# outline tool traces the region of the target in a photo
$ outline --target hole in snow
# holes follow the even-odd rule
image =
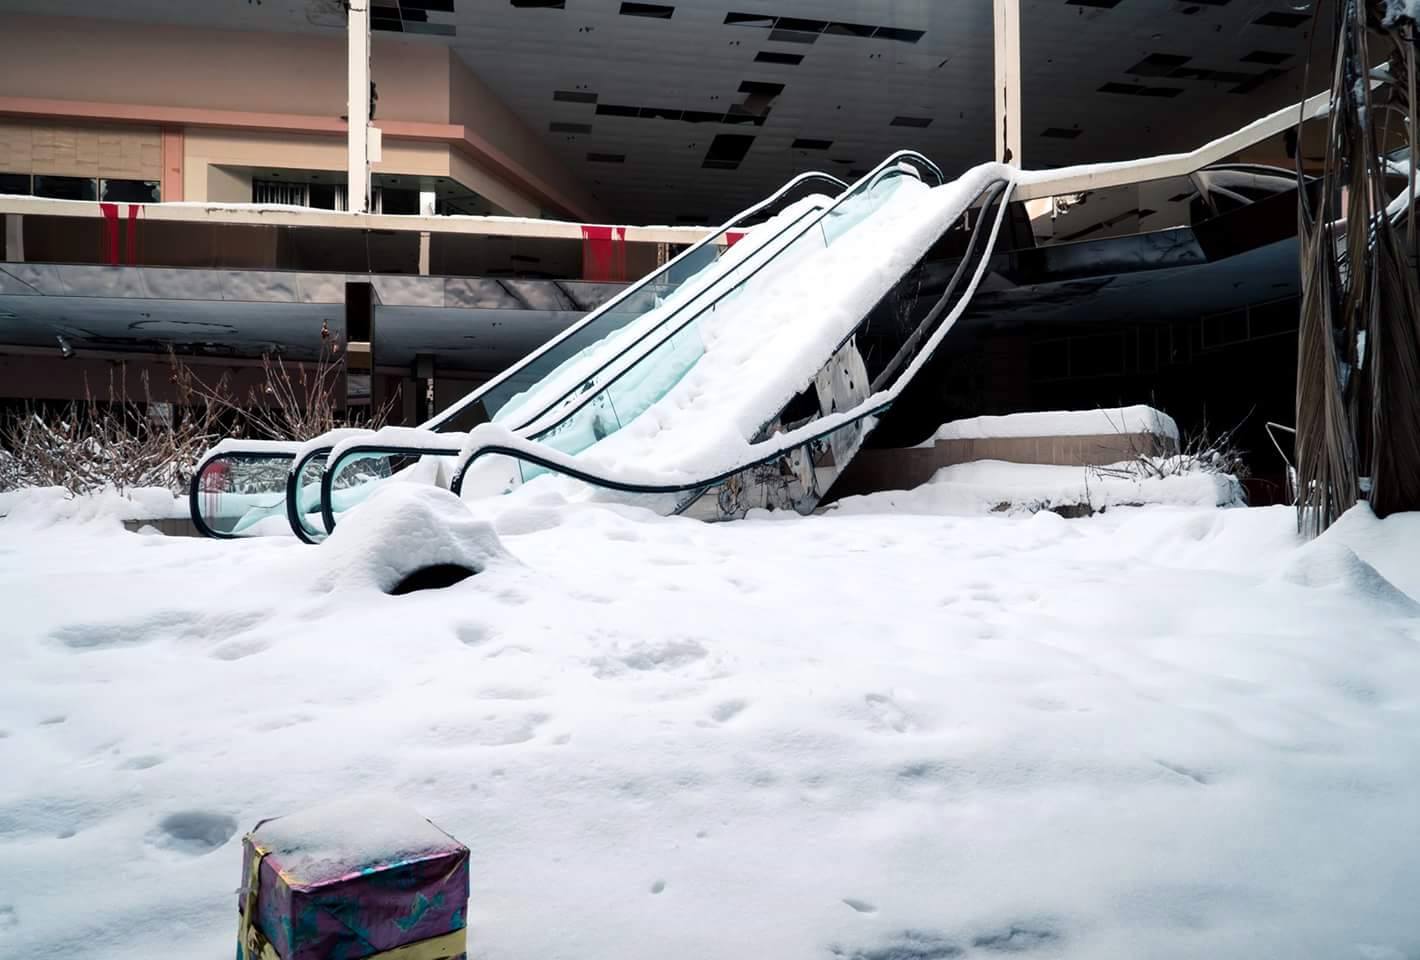
[[[237,830],[237,821],[230,816],[198,811],[176,813],[165,818],[159,824],[156,839],[158,845],[195,855],[205,854],[225,844]]]
[[[456,564],[437,564],[416,570],[409,574],[388,592],[392,595],[399,596],[422,590],[440,589],[454,585],[474,575],[477,571],[465,566]]]

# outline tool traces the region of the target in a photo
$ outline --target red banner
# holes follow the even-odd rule
[[[114,203],[99,203],[104,220],[104,239],[103,246],[105,262],[116,266],[119,262],[119,232],[118,205]]]
[[[581,226],[581,228],[584,241],[582,279],[595,282],[624,282],[627,278],[625,227]]]

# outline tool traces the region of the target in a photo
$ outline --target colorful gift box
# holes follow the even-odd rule
[[[240,928],[237,960],[463,960],[466,956],[466,915],[469,892],[469,849],[416,813],[396,804],[349,800],[285,817],[260,822],[243,840],[243,887],[239,898]]]

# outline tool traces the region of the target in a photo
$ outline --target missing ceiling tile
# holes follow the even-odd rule
[[[1291,54],[1280,52],[1260,50],[1254,50],[1241,58],[1241,62],[1262,64],[1276,67],[1291,58]]]
[[[730,134],[720,134],[715,136],[703,160],[702,167],[713,169],[736,169],[747,154],[755,139],[754,135]]]
[[[621,15],[660,19],[671,19],[675,10],[673,6],[640,2],[631,2],[622,3],[619,11]]]
[[[1311,18],[1306,14],[1277,11],[1271,11],[1252,21],[1253,24],[1263,26],[1293,29],[1305,23]]]

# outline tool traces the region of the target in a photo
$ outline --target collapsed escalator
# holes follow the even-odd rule
[[[438,463],[450,488],[467,499],[505,493],[533,480],[565,496],[632,501],[663,513],[714,519],[736,518],[755,508],[812,510],[877,421],[932,354],[968,301],[984,273],[1009,200],[1011,171],[989,163],[936,190],[908,177],[869,219],[831,246],[806,233],[779,259],[794,266],[753,297],[719,298],[678,327],[663,329],[653,344],[621,355],[595,388],[577,394],[529,427],[537,442],[490,424],[477,427],[457,445],[424,433],[395,428],[337,444],[322,478],[322,519],[332,529],[341,511],[337,492],[345,476],[378,469],[392,474],[404,465]]]
[[[818,172],[795,177],[774,194],[744,211],[556,337],[419,428],[426,433],[449,433],[479,422],[499,422],[517,432],[545,412],[546,404],[563,400],[569,392],[596,382],[597,368],[704,297],[714,294],[739,274],[776,255],[785,234],[820,215],[847,186],[837,178]],[[326,534],[319,521],[320,480],[327,454],[337,442],[373,432],[349,427],[306,441],[224,440],[205,455],[191,482],[190,509],[195,525],[207,535],[222,538],[284,532],[288,526],[302,539],[312,543]],[[356,502],[361,487],[390,476],[382,463],[369,470],[352,472],[337,489],[336,498]]]

